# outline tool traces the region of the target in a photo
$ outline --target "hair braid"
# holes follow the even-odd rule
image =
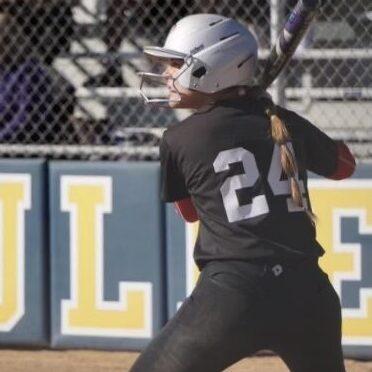
[[[299,208],[304,208],[305,206],[298,179],[296,178],[296,174],[298,171],[297,161],[288,144],[291,140],[291,137],[285,124],[278,115],[276,107],[272,106],[266,110],[266,115],[269,117],[271,125],[271,136],[273,140],[280,148],[280,159],[282,167],[289,181],[292,200]],[[305,210],[313,223],[315,223],[316,217],[311,211]]]

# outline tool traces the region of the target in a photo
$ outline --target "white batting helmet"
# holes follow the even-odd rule
[[[148,46],[144,48],[144,53],[157,61],[182,60],[184,63],[176,79],[179,84],[185,88],[205,93],[214,93],[233,86],[244,85],[251,83],[256,71],[258,46],[255,38],[249,30],[233,19],[213,14],[198,14],[188,16],[180,20],[173,26],[166,39],[164,47]],[[141,73],[144,77],[147,73]]]

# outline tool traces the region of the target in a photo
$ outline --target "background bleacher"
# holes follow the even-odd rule
[[[60,55],[52,66],[75,86],[77,99],[74,115],[77,124],[85,127],[86,137],[78,144],[69,146],[53,145],[24,146],[3,144],[0,151],[27,154],[41,154],[59,158],[71,153],[74,157],[93,158],[132,158],[157,159],[157,145],[163,129],[191,113],[186,111],[169,111],[144,105],[138,94],[139,79],[137,73],[151,67],[141,54],[141,47],[161,43],[170,27],[175,21],[184,15],[207,10],[221,13],[236,18],[254,30],[260,42],[260,63],[261,69],[267,55],[271,40],[278,31],[293,1],[263,0],[246,1],[240,0],[215,0],[196,2],[189,0],[165,1],[127,1],[128,7],[122,20],[128,24],[119,53],[110,53],[102,39],[102,32],[105,25],[108,0],[79,0],[72,6],[76,32],[69,53]],[[282,76],[270,90],[276,101],[296,110],[334,137],[348,141],[358,158],[364,161],[372,159],[372,49],[372,5],[369,0],[337,1],[325,0],[321,13],[299,50]],[[122,74],[126,84],[122,87],[84,87],[84,81],[104,71],[105,61],[116,58],[122,60]]]

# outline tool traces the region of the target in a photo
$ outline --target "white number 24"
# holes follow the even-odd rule
[[[240,162],[244,170],[244,174],[235,175],[227,178],[222,185],[220,189],[224,206],[229,222],[234,222],[266,214],[270,211],[265,194],[258,195],[252,198],[252,203],[240,206],[236,191],[244,188],[253,187],[260,175],[254,155],[249,151],[241,147],[220,152],[213,163],[216,174],[230,169],[230,164]],[[288,180],[281,180],[282,168],[280,161],[280,148],[275,144],[267,180],[271,188],[274,195],[290,195],[290,186]],[[300,211],[303,209],[296,206],[293,202],[292,198],[288,196],[287,201],[288,212],[293,212]],[[303,181],[299,181],[300,189],[303,194],[305,191]],[[293,146],[289,144],[290,151],[294,154]],[[298,179],[298,173],[294,176]]]

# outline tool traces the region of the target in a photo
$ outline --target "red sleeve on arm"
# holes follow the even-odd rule
[[[191,198],[187,198],[175,202],[175,205],[176,209],[186,222],[195,222],[199,219],[195,208],[192,202]]]
[[[337,143],[337,167],[333,174],[330,175],[329,178],[336,180],[344,179],[350,177],[354,172],[356,165],[355,160],[349,149],[345,143],[341,141]]]

